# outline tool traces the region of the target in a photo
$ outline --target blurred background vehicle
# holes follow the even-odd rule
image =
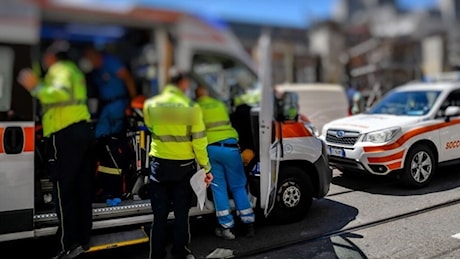
[[[348,101],[345,89],[342,85],[337,84],[317,83],[294,83],[290,84],[284,83],[286,84],[280,84],[275,87],[277,91],[282,92],[288,91],[298,93],[299,114],[305,115],[316,129],[319,135],[321,134],[321,130],[324,124],[330,121],[347,116],[348,116]]]

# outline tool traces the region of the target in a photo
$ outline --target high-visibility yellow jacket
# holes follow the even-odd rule
[[[230,138],[234,138],[238,140],[238,134],[236,130],[232,127],[228,113],[225,104],[221,101],[208,96],[204,96],[197,99],[197,102],[200,106],[202,110],[204,123],[206,128],[206,134],[208,139],[208,143],[212,143],[221,141]]]
[[[58,61],[50,67],[44,79],[31,93],[34,97],[38,98],[42,107],[43,116],[42,117],[43,133],[45,137],[49,137],[53,133],[57,132],[74,123],[90,120],[90,113],[87,104],[87,92],[85,78],[83,74],[73,62],[69,61]]]
[[[144,119],[146,125],[152,134],[151,149],[149,155],[160,158],[174,160],[181,160],[196,159],[199,165],[204,168],[207,173],[211,168],[206,148],[208,143],[201,110],[199,105],[190,100],[180,89],[172,85],[167,85],[161,94],[146,100],[143,107]]]

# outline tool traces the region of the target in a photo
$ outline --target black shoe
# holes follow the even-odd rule
[[[90,248],[90,244],[88,243],[83,243],[85,244],[81,244],[81,245],[85,252],[89,250]]]
[[[181,250],[175,250],[174,247],[171,251],[171,255],[173,259],[195,259],[194,255],[190,252],[192,251],[186,247],[181,247]]]
[[[65,250],[58,253],[53,259],[70,259],[74,258],[78,256],[86,251],[82,246],[77,246],[70,250]]]
[[[251,238],[255,236],[255,231],[254,224],[252,223],[247,223],[249,224],[244,224],[245,228],[245,236]]]
[[[173,253],[172,258],[175,259],[196,259],[194,255],[191,253],[184,255],[174,255]],[[162,259],[166,257],[161,257],[163,258],[154,258],[157,259]]]

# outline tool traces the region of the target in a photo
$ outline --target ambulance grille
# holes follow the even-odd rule
[[[348,131],[336,129],[331,129],[327,131],[326,137],[326,141],[330,143],[345,145],[349,145],[351,146],[355,144],[359,138],[360,134],[359,132],[355,131]]]

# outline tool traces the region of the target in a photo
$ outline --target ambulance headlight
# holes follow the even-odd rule
[[[363,141],[363,142],[382,143],[390,141],[393,138],[401,131],[400,127],[392,127],[394,128],[389,128],[381,130],[368,133],[364,136]]]

